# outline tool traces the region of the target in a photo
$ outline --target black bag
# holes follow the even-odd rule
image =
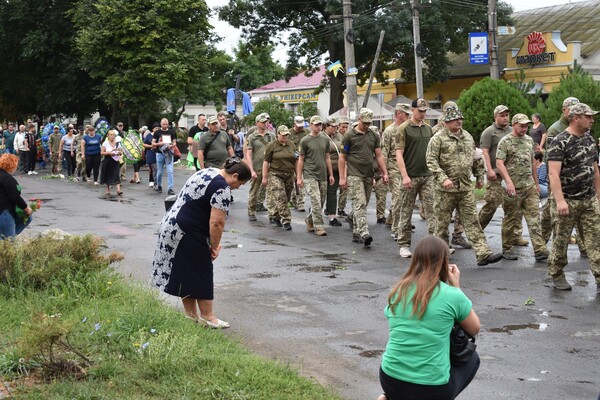
[[[476,349],[475,338],[464,331],[464,330],[459,324],[455,324],[452,329],[450,335],[450,365],[457,366],[463,365],[469,362]]]

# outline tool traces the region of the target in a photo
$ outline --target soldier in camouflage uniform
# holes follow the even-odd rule
[[[262,169],[264,158],[264,151],[268,143],[272,142],[275,138],[274,134],[266,130],[269,119],[266,113],[261,113],[256,118],[257,129],[247,138],[246,142],[247,150],[245,159],[249,165],[252,173],[252,183],[249,193],[247,210],[250,221],[256,221],[256,212],[259,211],[258,206],[262,206],[261,195],[262,181]]]
[[[290,131],[289,140],[294,144],[296,149],[300,148],[299,147],[300,140],[304,137],[309,134],[309,130],[304,127],[305,121],[303,116],[294,116],[294,125]],[[294,189],[291,195],[291,204],[297,211],[304,212],[305,210],[305,200],[304,191],[296,186],[296,179],[294,179]]]
[[[315,115],[310,118],[310,125],[311,133],[300,140],[299,151],[299,157],[297,165],[297,186],[301,188],[305,187],[306,192],[310,199],[311,205],[311,209],[309,214],[305,219],[308,232],[315,232],[317,236],[326,236],[327,234],[324,228],[322,210],[326,199],[327,187],[327,182],[334,185],[334,179],[329,151],[330,149],[330,141],[328,137],[321,133],[322,122],[319,116]]]
[[[375,194],[376,204],[376,222],[379,224],[383,224],[386,222],[385,211],[386,209],[387,195],[389,188],[387,184],[383,182],[382,177],[377,165],[377,161],[374,157],[373,161],[374,177],[374,183],[373,190]],[[381,134],[377,126],[372,125],[368,128],[375,132],[377,132],[381,139]]]
[[[277,139],[266,146],[262,172],[262,186],[267,187],[267,202],[270,206],[269,212],[272,218],[271,222],[287,230],[291,230],[291,214],[288,204],[292,192],[294,188],[294,182],[296,163],[295,145],[288,139],[291,131],[284,125],[278,127],[277,132]]]
[[[342,135],[338,133],[338,122],[332,118],[325,122],[325,133],[330,141],[330,151],[329,151],[334,178],[334,185],[327,184],[327,196],[325,213],[329,216],[329,226],[343,226],[336,216],[338,199],[337,194],[339,187],[339,178],[338,161],[343,139]]]
[[[454,215],[453,219],[454,223],[454,229],[452,234],[451,245],[458,246],[467,249],[471,249],[472,247],[470,243],[466,239],[463,235],[464,231],[464,227],[461,220],[459,211],[454,209]],[[431,129],[434,135],[440,131],[445,127],[443,119],[440,119],[436,125]],[[449,101],[442,106],[442,111],[445,112],[449,107],[458,108],[457,104],[455,102]]]
[[[442,130],[432,137],[429,143],[426,156],[427,166],[433,175],[435,192],[435,235],[448,242],[448,228],[454,208],[458,209],[463,219],[467,236],[476,254],[478,266],[481,266],[497,262],[502,259],[502,253],[493,253],[489,247],[478,220],[476,203],[471,176],[476,175],[476,184],[479,189],[483,185],[485,170],[482,163],[475,158],[476,151],[473,137],[466,131],[462,129],[463,115],[457,107],[449,107],[443,115],[445,126]]]
[[[561,290],[571,290],[571,285],[567,282],[563,269],[568,264],[567,250],[572,230],[577,221],[581,221],[583,235],[588,238],[600,238],[600,173],[598,167],[598,151],[595,141],[589,132],[594,121],[593,116],[599,113],[585,104],[579,103],[570,107],[569,117],[569,125],[566,130],[556,136],[549,145],[548,157],[550,185],[555,198],[558,217],[557,222],[557,229],[548,263],[548,273],[552,277],[554,287]],[[588,252],[591,270],[595,278],[597,291],[600,291],[600,248],[589,245]]]
[[[496,151],[498,142],[505,136],[512,132],[512,128],[509,124],[510,118],[510,111],[508,107],[504,105],[498,105],[494,110],[494,123],[484,130],[481,135],[480,142],[480,147],[483,152],[487,173],[487,183],[484,198],[485,203],[479,213],[479,221],[482,229],[485,229],[493,217],[498,207],[502,202],[504,191],[502,184],[502,178],[496,167]],[[529,243],[522,238],[522,216],[515,216],[518,222],[516,226],[513,241],[515,245],[525,246]]]
[[[369,232],[366,214],[366,210],[372,189],[373,173],[372,163],[375,156],[384,184],[388,182],[387,171],[380,147],[380,139],[378,134],[369,129],[372,122],[373,112],[369,109],[363,107],[360,111],[357,125],[351,129],[345,134],[339,161],[340,187],[347,187],[352,200],[352,219],[353,241],[363,243],[365,247],[370,246],[373,239]]]
[[[391,202],[391,208],[389,212],[389,219],[391,217],[392,238],[397,239],[398,235],[398,228],[400,219],[401,199],[401,191],[402,179],[398,167],[396,159],[395,138],[398,127],[409,118],[411,111],[410,105],[398,103],[395,109],[394,122],[384,130],[381,140],[381,150],[386,166],[388,172],[390,189],[392,193]]]
[[[533,165],[534,153],[534,140],[526,134],[530,121],[525,114],[516,114],[512,119],[512,133],[503,137],[498,144],[496,156],[496,165],[505,183],[505,192],[502,203],[504,214],[502,222],[502,235],[503,257],[509,260],[517,260],[518,256],[512,251],[514,230],[517,216],[523,215],[527,223],[536,261],[543,261],[547,259],[549,254],[541,234],[539,219],[539,186],[537,172]]]
[[[554,197],[550,190],[549,193],[548,200],[542,211],[541,220],[542,230],[542,234],[547,243],[554,232],[556,234],[556,225],[557,221],[556,204]],[[548,146],[557,135],[565,130],[569,125],[568,117],[571,106],[579,103],[578,99],[574,97],[568,97],[563,101],[562,108],[562,116],[548,128],[546,142]],[[585,258],[587,254],[584,243],[581,224],[579,221],[576,226],[577,236],[577,243],[581,256]],[[547,162],[547,151],[546,153],[546,164]]]
[[[339,187],[339,192],[337,208],[337,215],[341,217],[346,217],[348,216],[345,211],[346,206],[347,202],[348,192],[347,188],[343,188]],[[338,121],[338,134],[344,137],[344,136],[348,130],[349,122],[348,118],[342,117]]]
[[[421,98],[414,101],[412,105],[412,114],[410,118],[398,127],[395,138],[397,166],[402,177],[401,198],[401,210],[397,241],[400,248],[399,253],[400,257],[412,257],[410,250],[412,231],[412,215],[417,195],[419,195],[425,211],[429,234],[434,235],[435,223],[433,216],[433,179],[431,173],[427,167],[426,158],[427,145],[433,135],[431,127],[424,121],[426,112],[429,107],[427,101]]]

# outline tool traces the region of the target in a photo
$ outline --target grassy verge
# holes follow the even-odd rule
[[[299,376],[297,372],[281,364],[261,359],[218,331],[202,328],[160,301],[154,293],[143,288],[131,286],[110,268],[110,263],[121,258],[116,254],[102,257],[103,243],[93,236],[58,239],[42,237],[27,241],[0,241],[0,380],[0,393],[22,399],[63,399],[67,398],[98,399],[338,399],[333,392]]]

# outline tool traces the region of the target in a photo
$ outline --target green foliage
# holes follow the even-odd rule
[[[526,75],[524,69],[520,68],[519,73],[515,73],[515,81],[506,80],[510,85],[521,91],[523,95],[528,101],[531,107],[535,108],[538,102],[542,101],[542,93],[541,89],[534,90],[535,86],[535,82],[532,80],[526,83]]]
[[[240,89],[244,91],[255,89],[264,85],[284,78],[285,74],[285,69],[272,59],[272,53],[275,46],[255,46],[245,42],[239,41],[237,47],[234,52],[235,56],[235,61],[233,61],[230,76],[231,82],[229,87],[233,87],[237,75],[241,75]]]
[[[555,86],[544,104],[539,102],[535,110],[542,116],[542,122],[548,127],[553,123],[559,119],[562,114],[562,102],[568,97],[575,97],[595,110],[600,109],[600,84],[579,65],[575,65],[573,68],[569,68],[568,74],[562,74],[559,85]],[[600,126],[597,120],[592,129],[594,137],[600,137]]]
[[[478,143],[482,131],[487,127],[493,123],[493,115],[495,107],[501,104],[505,105],[511,109],[511,115],[518,113],[522,113],[527,115],[531,115],[531,107],[521,91],[503,80],[496,80],[486,77],[472,85],[469,89],[463,90],[458,100],[458,105],[462,112],[464,117],[464,128],[473,135],[476,143]]]
[[[249,127],[255,125],[255,119],[257,115],[265,112],[269,114],[273,127],[276,128],[281,125],[292,126],[294,116],[291,110],[286,109],[282,103],[277,99],[273,97],[269,98],[263,99],[257,102],[252,113],[244,117],[243,123]]]
[[[303,102],[300,102],[296,110],[295,115],[300,115],[304,117],[307,121],[311,116],[317,115],[319,114],[318,109],[315,102],[301,101]]]

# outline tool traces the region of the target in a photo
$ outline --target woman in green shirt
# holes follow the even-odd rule
[[[448,263],[449,251],[447,244],[439,237],[427,236],[416,247],[409,269],[391,291],[385,311],[390,327],[389,338],[380,369],[380,381],[385,394],[380,396],[377,400],[428,400],[452,400],[468,385],[475,375],[479,366],[479,357],[475,352],[469,362],[461,366],[450,366],[450,332],[455,323],[459,323],[466,332],[475,336],[480,330],[480,321],[473,309],[471,302],[459,288],[460,271],[456,265]]]

